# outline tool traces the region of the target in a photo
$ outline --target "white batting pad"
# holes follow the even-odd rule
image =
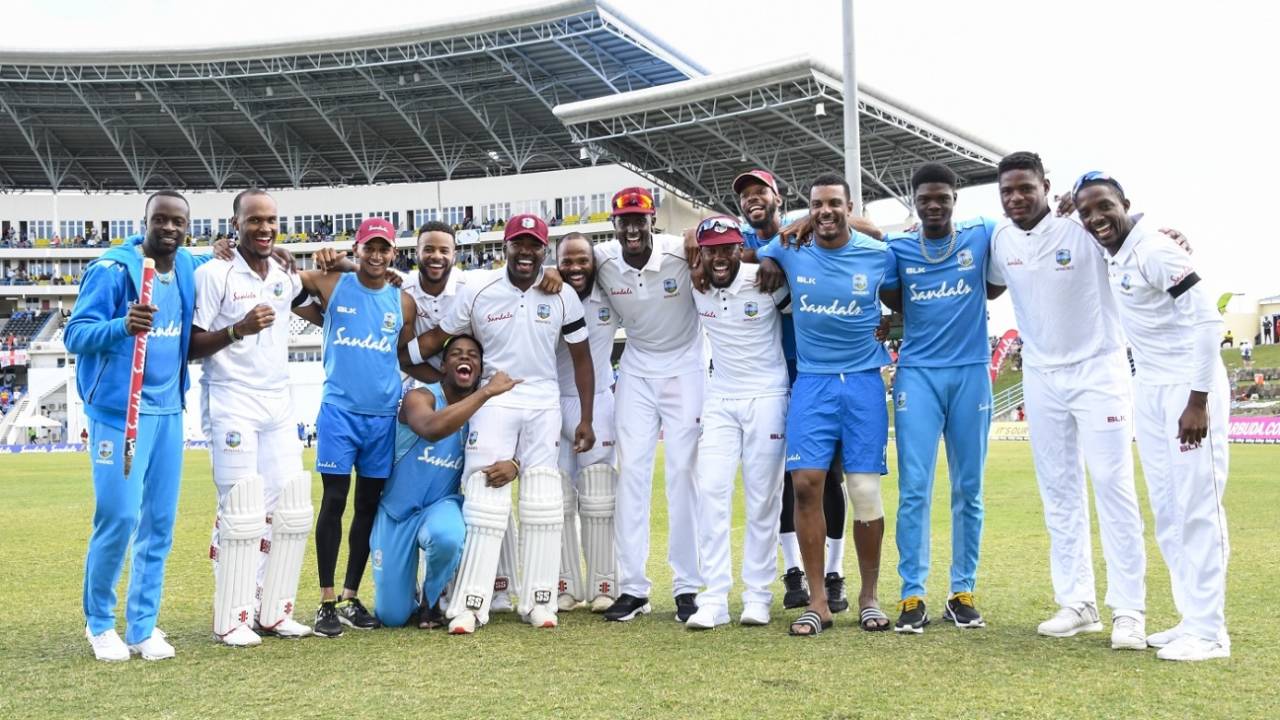
[[[614,512],[618,474],[615,468],[608,464],[594,464],[581,469],[579,476],[580,492],[578,502],[582,525],[583,544],[585,548],[589,600],[600,596],[617,597],[617,566],[614,542]]]
[[[494,579],[502,542],[511,510],[511,492],[509,487],[497,488],[486,487],[484,473],[477,471],[465,480],[463,514],[466,527],[466,538],[459,571],[450,591],[451,598],[446,615],[452,619],[467,611],[474,613],[481,624],[487,622],[492,598]]]
[[[560,471],[564,509],[561,547],[559,593],[571,595],[577,601],[583,601],[585,592],[581,561],[581,551],[578,520],[578,497],[571,478],[567,473]]]
[[[535,605],[542,606],[553,614],[557,611],[556,593],[559,565],[563,509],[560,471],[549,467],[531,467],[522,472],[519,481],[519,513],[523,538],[521,545],[522,573],[519,597],[519,611],[522,616],[527,615]]]
[[[311,500],[312,478],[310,472],[303,471],[293,475],[284,481],[276,508],[269,520],[272,528],[272,537],[270,541],[263,540],[263,550],[268,554],[260,601],[259,624],[262,628],[270,630],[291,617],[295,606],[296,593],[305,550],[312,525],[313,509]]]
[[[238,478],[227,493],[220,498],[216,532],[217,538],[213,554],[215,563],[214,632],[219,638],[225,636],[241,625],[250,626],[253,620],[256,589],[256,575],[260,557],[260,543],[266,529],[263,484],[261,476],[255,474]]]
[[[494,592],[500,592],[515,593],[516,589],[518,546],[519,535],[517,529],[514,513],[508,512],[506,530],[503,537],[494,582]],[[509,490],[509,486],[505,490]]]

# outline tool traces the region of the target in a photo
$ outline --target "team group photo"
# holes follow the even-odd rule
[[[1158,47],[1202,28],[1176,12],[1160,35],[1123,48],[1145,11],[1125,7],[1103,32],[1074,7],[1041,58],[1025,43],[1053,18],[1013,17],[1014,7],[929,6],[933,17],[855,0],[707,7],[577,0],[532,5],[495,1],[465,10],[389,4],[362,19],[349,8],[268,35],[208,10],[127,5],[145,30],[208,16],[210,36],[0,50],[0,455],[0,555],[15,580],[16,618],[1,644],[4,717],[492,716],[575,717],[1264,717],[1275,709],[1280,635],[1259,611],[1280,576],[1267,537],[1279,525],[1280,298],[1264,241],[1223,231],[1226,192],[1184,190],[1216,170],[1172,158],[1164,139],[1206,129],[1158,109],[1169,79],[1193,61],[1151,64]],[[982,28],[1017,37],[1025,62],[993,85],[997,46],[946,66],[941,46]],[[236,3],[232,15],[288,18],[304,10]],[[19,25],[49,23],[53,9],[16,10]]]

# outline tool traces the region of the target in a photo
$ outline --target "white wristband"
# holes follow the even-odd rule
[[[407,352],[413,365],[423,364],[424,360],[421,353],[421,349],[417,338],[415,337],[407,346]]]

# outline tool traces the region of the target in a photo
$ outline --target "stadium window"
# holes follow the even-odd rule
[[[288,235],[288,224],[289,218],[286,216],[282,216],[278,218],[278,232],[284,234]]]
[[[217,224],[217,231],[219,235],[227,235],[230,229],[229,224],[229,220],[226,218],[219,218]]]
[[[661,206],[662,193],[661,188],[655,186],[650,188],[652,194],[654,199],[654,204],[656,208]]]
[[[85,221],[81,220],[62,220],[59,224],[59,236],[63,239],[70,239],[84,235]]]
[[[54,229],[52,220],[33,220],[28,222],[28,235],[30,239],[44,238],[48,240],[53,234]]]
[[[189,234],[194,237],[200,237],[206,234],[211,234],[212,224],[212,220],[208,218],[191,219]]]
[[[596,193],[591,195],[590,212],[591,214],[595,214],[605,212],[608,210],[608,196],[604,193]]]

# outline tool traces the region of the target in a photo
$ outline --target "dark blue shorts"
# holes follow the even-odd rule
[[[887,473],[886,457],[888,433],[888,421],[884,383],[878,369],[858,372],[830,375],[800,373],[793,386],[787,421],[787,471],[811,469],[824,471],[830,467],[837,443],[842,446],[842,466],[845,473]]]
[[[367,415],[351,412],[328,403],[322,403],[316,422],[317,435],[316,471],[323,474],[349,475],[354,467],[360,477],[384,479],[390,476],[393,460],[396,419],[394,415],[382,416]]]

